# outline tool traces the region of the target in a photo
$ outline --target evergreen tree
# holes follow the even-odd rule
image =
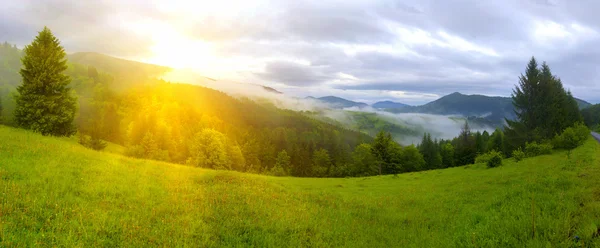
[[[526,74],[521,76],[519,83],[515,88],[512,95],[517,120],[507,120],[508,126],[506,130],[506,139],[508,146],[508,150],[512,150],[522,147],[528,142],[539,142],[552,139],[555,135],[560,134],[565,128],[569,127],[582,120],[577,104],[571,94],[564,89],[561,80],[552,74],[549,66],[544,62],[539,69],[537,63],[533,57],[526,68]]]
[[[373,154],[377,160],[379,169],[379,174],[387,174],[388,169],[390,166],[391,159],[391,155],[389,152],[389,147],[391,142],[393,142],[392,138],[390,133],[387,133],[383,131],[380,131],[375,138],[371,147]]]
[[[501,129],[496,129],[492,134],[488,142],[488,147],[490,151],[493,150],[500,152],[504,154],[504,156],[508,156],[505,141],[505,136]]]
[[[464,125],[459,136],[456,140],[456,148],[455,152],[456,160],[457,165],[461,165],[470,164],[474,162],[476,155],[476,150],[474,138],[471,133],[470,128],[466,120]]]
[[[442,145],[441,146],[441,152],[440,152],[442,159],[442,163],[444,168],[452,167],[456,166],[454,161],[455,157],[455,150],[451,143],[446,143]]]
[[[442,167],[442,158],[440,154],[438,149],[438,145],[433,141],[429,133],[425,133],[422,140],[421,144],[419,146],[419,150],[423,156],[426,163],[425,165],[425,169],[434,169]]]
[[[486,152],[486,142],[484,141],[484,137],[480,132],[476,132],[475,135],[475,141],[476,153],[478,154],[482,154]]]
[[[62,136],[69,136],[75,133],[73,122],[76,111],[76,98],[71,95],[69,87],[70,79],[64,72],[67,68],[66,54],[59,41],[46,26],[38,35],[31,44],[24,48],[25,55],[22,59],[23,66],[20,72],[23,82],[17,89],[18,93],[15,100],[17,104],[14,114],[16,123],[22,127],[45,135]]]

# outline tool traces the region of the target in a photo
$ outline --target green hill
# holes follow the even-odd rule
[[[107,247],[183,246],[202,247],[225,246],[290,247],[310,246],[315,247],[347,246],[364,247],[526,247],[557,246],[562,247],[597,246],[600,221],[600,161],[597,156],[600,146],[591,137],[585,145],[574,150],[569,160],[564,152],[526,159],[518,163],[505,159],[504,166],[492,169],[479,165],[390,176],[338,179],[272,177],[223,171],[208,170],[146,160],[133,159],[114,154],[87,150],[70,139],[46,137],[21,130],[0,126],[0,247],[52,246]]]

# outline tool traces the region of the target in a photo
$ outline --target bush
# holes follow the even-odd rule
[[[525,153],[527,157],[533,157],[541,155],[550,154],[552,153],[553,146],[549,143],[539,144],[537,142],[533,142],[531,143],[526,143],[525,149]]]
[[[587,139],[589,135],[590,130],[584,125],[580,123],[578,123],[573,126],[565,129],[562,134],[558,135],[554,138],[552,142],[555,147],[563,149],[571,150],[583,144]]]
[[[91,149],[96,150],[103,150],[107,145],[107,143],[96,137],[85,135],[81,133],[79,133],[79,143],[84,146]]]
[[[478,156],[477,156],[475,160],[475,163],[483,163],[487,164],[488,167],[496,167],[501,165],[502,164],[502,160],[503,158],[502,153],[501,153],[497,151],[493,150],[489,152]]]
[[[270,169],[268,173],[269,175],[276,176],[287,176],[287,174],[285,170],[279,165],[276,165]]]
[[[518,149],[513,151],[512,153],[512,157],[514,158],[516,162],[518,162],[524,159],[525,157],[525,153],[521,150],[523,149],[519,148]]]
[[[494,152],[496,151],[492,152],[491,153],[490,159],[486,163],[489,168],[492,168],[497,167],[502,165],[502,156],[500,152]]]

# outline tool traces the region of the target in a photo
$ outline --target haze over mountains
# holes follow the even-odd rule
[[[467,117],[476,117],[483,118],[497,124],[501,124],[505,118],[512,119],[516,118],[511,97],[503,97],[479,95],[466,95],[455,91],[454,93],[444,96],[434,101],[418,106],[412,106],[401,103],[389,101],[382,101],[369,105],[365,103],[353,101],[333,96],[321,97],[319,98],[309,97],[321,102],[326,103],[335,108],[363,108],[369,106],[375,109],[382,110],[394,113],[421,113],[441,115],[457,115]],[[581,110],[591,105],[589,102],[575,98]]]
[[[497,127],[502,127],[506,119],[515,119],[511,97],[505,97],[478,95],[468,95],[457,92],[444,96],[423,105],[413,106],[399,102],[386,100],[370,104],[334,96],[315,97],[309,96],[303,99],[287,96],[276,89],[267,86],[218,80],[202,76],[192,71],[173,69],[166,67],[119,59],[96,53],[77,53],[69,56],[70,61],[81,64],[94,66],[107,71],[114,71],[118,74],[120,70],[137,72],[141,75],[155,73],[162,74],[162,78],[168,81],[196,84],[215,89],[234,95],[256,97],[269,100],[278,107],[295,110],[320,111],[321,115],[332,119],[336,122],[350,128],[358,129],[371,134],[380,127],[393,133],[399,142],[406,144],[417,142],[422,132],[431,132],[435,138],[449,138],[455,136],[465,119],[468,119],[477,130],[492,130]],[[376,113],[368,118],[364,116],[358,118],[356,114],[347,114],[344,110]],[[576,98],[581,109],[591,105],[591,103]],[[373,125],[373,123],[365,123],[366,118],[371,122],[380,122],[385,124]],[[323,112],[323,107],[332,109]],[[112,68],[116,63],[120,69]],[[128,62],[132,62],[128,65],[121,65]]]
[[[109,72],[118,79],[113,83],[115,89],[125,89],[139,83],[149,75],[153,75],[167,81],[193,84],[215,89],[233,96],[249,97],[255,100],[269,103],[281,108],[297,111],[312,111],[311,117],[315,118],[373,135],[380,130],[391,132],[396,141],[403,144],[418,143],[423,132],[430,132],[434,138],[451,138],[457,135],[465,119],[469,120],[475,130],[491,130],[504,124],[504,118],[513,119],[514,114],[510,97],[493,97],[481,95],[467,95],[456,92],[422,105],[412,106],[400,102],[385,100],[370,104],[334,96],[297,98],[282,93],[275,88],[259,85],[208,78],[190,70],[183,70],[117,58],[97,53],[76,53],[69,55],[69,61],[77,64],[94,66],[100,70]],[[589,106],[588,102],[578,100],[580,107]]]

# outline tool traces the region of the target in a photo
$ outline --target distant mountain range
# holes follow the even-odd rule
[[[408,107],[412,107],[409,105],[397,102],[389,101],[381,101],[373,104],[370,106],[376,109],[396,109]]]
[[[496,97],[480,95],[467,95],[455,92],[423,105],[417,106],[411,106],[406,104],[389,101],[383,101],[372,104],[371,107],[393,113],[421,113],[443,115],[458,115],[467,117],[474,120],[478,120],[499,126],[504,122],[504,118],[512,119],[516,118],[511,97]],[[359,107],[360,108],[370,106],[364,103],[357,102],[333,96],[328,96],[314,99],[327,103],[337,108]],[[588,102],[575,98],[581,110],[592,105]]]
[[[359,108],[368,107],[369,105],[365,103],[352,101],[342,98],[334,96],[328,96],[316,98],[311,96],[307,97],[306,98],[306,99],[310,99],[318,101],[327,104],[332,107],[335,108],[346,108],[357,107]]]

